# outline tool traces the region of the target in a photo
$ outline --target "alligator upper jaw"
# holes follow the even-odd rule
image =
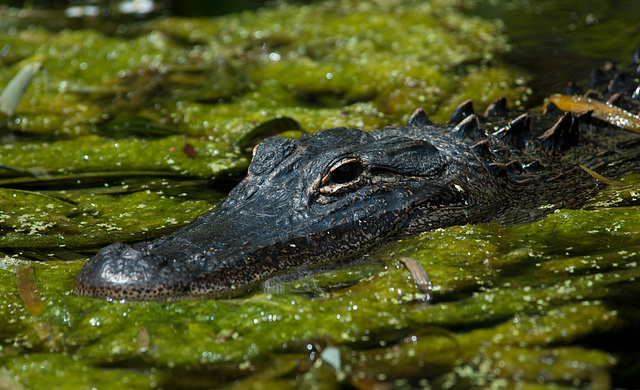
[[[262,231],[253,231],[244,235],[238,234],[238,227],[246,223],[235,224],[232,217],[218,210],[214,210],[189,226],[173,234],[155,241],[128,245],[120,243],[112,244],[102,249],[86,263],[77,276],[74,291],[77,295],[108,298],[114,300],[157,300],[225,298],[241,295],[279,273],[304,266],[312,267],[351,256],[374,244],[377,237],[383,237],[389,226],[396,226],[402,222],[404,211],[383,211],[371,219],[353,219],[338,226],[328,227],[326,219],[319,219],[295,230],[274,233],[276,221],[260,221],[267,228]],[[370,231],[362,230],[364,226],[370,226]]]
[[[79,295],[110,298],[116,300],[153,300],[223,298],[241,295],[279,273],[304,266],[312,267],[350,257],[373,245],[405,221],[410,204],[421,198],[420,191],[430,191],[431,187],[415,183],[415,191],[407,194],[382,186],[376,191],[364,191],[350,207],[342,207],[341,202],[301,211],[290,202],[282,201],[280,207],[268,203],[264,205],[260,192],[237,205],[233,196],[183,229],[157,240],[129,245],[118,243],[102,248],[78,273],[74,292]],[[395,200],[390,202],[391,193]],[[380,207],[382,201],[387,207]],[[332,213],[325,213],[329,207]]]

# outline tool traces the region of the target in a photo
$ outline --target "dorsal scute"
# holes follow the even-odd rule
[[[544,169],[544,165],[538,160],[534,160],[522,166],[524,171],[524,172],[532,174],[537,173]]]
[[[429,126],[433,124],[422,107],[416,109],[410,117],[406,125],[406,126],[419,127],[424,127]]]
[[[473,145],[471,148],[477,156],[481,158],[486,159],[490,158],[492,154],[490,148],[488,140],[484,140],[480,141]]]
[[[578,137],[580,133],[580,126],[578,118],[574,114],[567,112],[548,130],[538,138],[538,140],[543,149],[548,152],[565,150],[578,143]]]
[[[551,115],[558,116],[564,115],[564,111],[559,108],[556,104],[551,101],[549,101],[545,106],[543,112],[543,114],[547,115]]]
[[[451,116],[448,123],[456,125],[460,124],[462,121],[470,116],[475,115],[475,112],[473,107],[474,99],[468,99],[460,104],[454,111]]]
[[[491,173],[498,177],[506,177],[508,172],[507,173],[507,168],[506,164],[502,163],[488,163],[490,164],[486,164],[486,166]]]
[[[451,134],[457,137],[462,138],[466,138],[474,140],[480,140],[486,138],[486,134],[480,127],[479,121],[476,115],[472,114],[463,119],[451,132]]]
[[[484,116],[488,118],[495,117],[506,117],[509,113],[509,109],[507,105],[507,101],[505,96],[494,101],[487,107],[485,111]]]
[[[605,83],[609,80],[608,79],[606,75],[603,71],[603,70],[597,67],[593,68],[590,74],[589,79],[589,87],[592,88],[596,88],[600,85]]]
[[[501,140],[506,145],[512,148],[521,149],[525,147],[527,140],[531,138],[531,116],[528,112],[519,116],[504,127],[493,133],[493,136]]]
[[[519,160],[512,160],[506,164],[506,168],[508,173],[520,173],[524,171],[523,165],[521,161]]]
[[[571,81],[570,81],[567,86],[566,91],[566,95],[580,95],[582,94],[582,90],[576,85]]]
[[[580,113],[576,116],[578,124],[580,129],[585,128],[592,124],[593,110],[587,110],[589,111],[584,111]]]

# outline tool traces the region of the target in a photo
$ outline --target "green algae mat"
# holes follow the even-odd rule
[[[25,87],[14,111],[0,118],[0,389],[206,388],[314,388],[323,389],[608,388],[619,383],[633,383],[640,359],[633,350],[639,324],[640,176],[621,178],[623,185],[606,188],[582,210],[562,210],[539,222],[509,227],[487,224],[441,229],[391,243],[342,268],[278,284],[238,299],[170,302],[119,302],[73,296],[74,275],[97,249],[111,242],[148,240],[175,230],[214,206],[246,171],[253,146],[267,135],[296,137],[328,127],[351,126],[373,129],[403,123],[417,106],[423,106],[434,121],[445,122],[454,106],[473,97],[478,111],[497,98],[505,95],[514,109],[527,103],[529,76],[500,62],[500,57],[511,50],[501,22],[473,17],[448,2],[346,1],[299,6],[283,5],[217,18],[158,18],[144,22],[131,22],[100,31],[88,21],[62,29],[26,20],[11,10],[0,21],[0,88],[6,88],[29,63],[41,68]],[[398,257],[413,257],[423,265],[434,285],[434,302],[427,303]]]

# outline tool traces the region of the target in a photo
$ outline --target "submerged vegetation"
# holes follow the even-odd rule
[[[283,5],[216,18],[160,18],[103,31],[88,28],[58,29],[26,24],[17,16],[0,20],[0,85],[3,89],[26,66],[41,64],[12,113],[0,120],[0,388],[165,388],[377,388],[608,388],[613,380],[631,381],[638,356],[623,354],[638,325],[638,262],[640,250],[639,176],[629,176],[601,192],[584,210],[560,211],[539,222],[509,227],[487,224],[441,229],[386,245],[356,264],[279,284],[240,299],[168,302],[114,302],[71,295],[75,275],[94,250],[111,242],[149,239],[173,231],[214,206],[249,164],[252,146],[268,135],[295,137],[329,127],[350,126],[371,129],[402,123],[416,107],[423,106],[434,121],[445,122],[455,105],[471,97],[479,110],[502,95],[516,108],[528,99],[527,75],[502,64],[499,57],[510,49],[501,22],[469,16],[445,1],[342,1],[300,6]],[[393,258],[410,255],[423,265],[434,285],[434,302],[427,304],[400,261]]]

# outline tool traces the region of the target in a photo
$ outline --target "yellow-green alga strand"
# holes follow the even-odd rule
[[[489,368],[489,378],[504,378],[523,383],[540,384],[550,384],[556,389],[558,385],[575,386],[589,386],[593,388],[602,388],[598,386],[610,381],[610,371],[617,361],[614,356],[599,350],[576,347],[555,347],[543,349],[534,349],[514,347],[498,350],[488,348],[483,350],[484,360],[482,366]]]
[[[94,125],[102,120],[102,109],[95,104],[78,95],[63,93],[43,93],[36,96],[27,94],[19,106],[16,115],[7,123],[9,129],[31,135],[50,135],[68,137],[86,135],[91,133]]]
[[[636,244],[640,233],[636,230],[640,220],[640,216],[633,209],[621,208],[610,208],[589,211],[581,210],[561,210],[540,221],[532,223],[537,228],[533,230],[524,228],[527,225],[518,225],[508,228],[510,234],[516,238],[525,239],[531,242],[534,247],[538,246],[558,251],[571,253],[575,251],[586,252],[598,250],[604,250],[618,246]]]
[[[347,2],[338,2],[312,6],[286,6],[276,9],[263,9],[256,14],[247,13],[222,19],[196,21],[175,19],[158,22],[159,27],[169,34],[187,31],[211,31],[208,41],[217,43],[209,48],[218,52],[220,41],[244,47],[244,66],[256,84],[273,81],[286,87],[299,102],[291,101],[291,97],[271,99],[278,105],[306,105],[305,99],[320,100],[314,104],[342,105],[354,101],[375,101],[381,111],[391,113],[398,118],[405,118],[418,106],[425,106],[430,114],[435,113],[442,99],[460,89],[451,73],[461,63],[489,64],[497,53],[508,50],[504,37],[500,35],[501,27],[500,23],[465,17],[445,17],[443,26],[443,15],[458,14],[453,8],[435,10],[418,2],[403,5],[379,4],[375,7]],[[508,94],[509,83],[497,80],[488,84],[489,90],[482,91],[486,99]],[[248,58],[247,53],[260,46],[273,51]],[[283,13],[287,14],[287,29],[277,21],[283,20]],[[515,94],[513,99],[518,101],[521,94]],[[197,39],[206,40],[206,33]],[[353,57],[352,52],[358,52],[359,56]],[[211,107],[214,116],[217,107]]]
[[[21,249],[54,248],[62,247],[71,248],[96,248],[117,241],[134,241],[151,238],[174,231],[212,208],[214,204],[204,201],[194,201],[167,197],[159,193],[148,191],[137,192],[127,195],[87,195],[58,193],[58,197],[67,201],[62,201],[39,195],[2,189],[0,195],[7,195],[7,211],[2,212],[0,247]]]
[[[457,337],[461,350],[469,358],[474,355],[473,350],[485,346],[488,339],[493,346],[517,346],[521,347],[548,346],[560,344],[569,344],[575,340],[596,332],[606,332],[619,325],[621,320],[615,311],[609,310],[600,304],[586,302],[584,303],[559,306],[542,315],[524,315],[518,314],[499,325],[490,328],[474,330]]]
[[[21,300],[18,292],[15,273],[15,267],[28,265],[28,262],[22,261],[16,264],[16,259],[5,255],[0,255],[0,319],[3,319],[0,323],[0,336],[3,340],[7,340],[17,336],[21,338],[30,338],[26,333],[28,327],[25,322],[27,315],[26,310]],[[7,347],[3,344],[3,351],[8,354]],[[20,346],[16,349],[20,352]]]
[[[579,386],[591,388],[606,388],[611,380],[610,371],[616,362],[615,358],[611,355],[598,350],[590,350],[578,347],[557,347],[545,349],[532,349],[516,347],[510,347],[504,350],[498,350],[490,347],[483,349],[474,357],[463,364],[454,368],[451,372],[439,378],[436,384],[442,384],[447,388],[457,385],[502,389],[503,388],[513,388],[530,390],[553,389],[574,389]]]
[[[434,377],[447,373],[458,361],[460,354],[459,346],[455,334],[441,329],[424,329],[424,331],[408,334],[396,343],[386,346],[358,351],[342,347],[342,370],[352,376],[364,380],[371,380],[386,382],[407,378]]]
[[[406,337],[401,342],[388,347],[359,351],[342,351],[344,370],[358,375],[383,381],[410,376],[435,376],[445,374],[462,361],[473,367],[476,380],[483,378],[516,377],[516,372],[524,374],[529,381],[545,372],[550,375],[544,377],[545,382],[562,382],[568,377],[589,380],[593,370],[608,370],[616,360],[611,355],[600,351],[571,347],[552,348],[552,346],[566,344],[586,333],[609,330],[616,320],[614,314],[599,306],[591,306],[585,315],[592,315],[593,320],[588,324],[574,326],[575,313],[584,308],[577,306],[565,306],[545,316],[525,316],[517,317],[495,327],[456,334],[439,328],[427,328]],[[473,363],[480,355],[484,360],[481,366]],[[482,370],[482,365],[490,365],[490,370]],[[555,369],[549,369],[551,361]],[[540,345],[548,349],[539,349]]]
[[[108,389],[117,389],[125,385],[129,388],[149,388],[154,386],[154,376],[145,370],[115,369],[106,370],[102,368],[93,366],[85,361],[79,360],[74,356],[65,352],[56,353],[33,353],[14,358],[2,364],[12,373],[19,383],[31,389],[37,390],[42,389],[50,389],[53,385],[59,388],[76,389],[90,387],[98,387]],[[60,376],[61,371],[65,373],[63,381]]]
[[[315,132],[322,129],[344,126],[364,128],[368,130],[380,128],[397,122],[385,116],[372,103],[358,103],[340,108],[316,108],[293,105],[281,105],[277,102],[272,101],[274,94],[269,94],[275,89],[262,87],[258,92],[245,95],[231,103],[225,103],[214,106],[197,103],[183,102],[176,105],[175,118],[181,129],[185,134],[206,136],[232,143],[241,138],[259,124],[280,116],[284,116],[292,118],[301,124],[303,128],[310,132]],[[242,117],[237,116],[238,111],[244,112]]]
[[[476,383],[502,378],[527,381],[542,381],[546,383],[561,382],[574,379],[588,382],[594,379],[593,372],[606,373],[616,361],[614,357],[605,352],[575,347],[563,347],[573,341],[589,334],[609,331],[621,322],[616,313],[598,304],[578,304],[561,306],[543,315],[518,315],[494,327],[454,335],[460,358],[466,363],[449,373],[449,380],[456,381],[465,378]]]
[[[632,206],[638,204],[640,197],[640,174],[636,173],[632,173],[616,181],[620,182],[624,186],[614,185],[606,186],[602,191],[598,192],[592,200],[587,204],[586,208],[599,208]]]
[[[607,273],[574,277],[571,281],[561,282],[548,286],[538,286],[524,288],[518,285],[514,288],[502,287],[490,290],[473,293],[471,297],[453,302],[432,306],[426,310],[410,313],[412,320],[422,324],[436,324],[443,325],[483,323],[492,321],[519,313],[536,313],[545,312],[558,303],[594,299],[601,299],[607,296],[609,286],[618,282],[631,280],[640,274],[637,269],[626,269]]]
[[[131,100],[144,93],[149,86],[158,85],[166,74],[177,68],[185,66],[183,62],[191,60],[187,52],[166,39],[162,34],[153,31],[132,40],[105,37],[99,33],[86,30],[78,31],[67,30],[57,34],[49,33],[51,37],[16,36],[16,40],[24,39],[41,43],[34,51],[44,64],[46,76],[37,77],[29,88],[10,125],[11,129],[30,134],[49,134],[70,136],[88,133],[94,124],[105,119],[114,108],[131,109]],[[112,98],[119,94],[123,96],[128,93],[132,94],[125,99],[128,104],[122,108],[117,99],[115,104],[101,105],[98,100]]]
[[[108,83],[112,80],[123,79],[128,71],[166,66],[177,63],[187,52],[182,48],[166,38],[163,34],[152,31],[146,34],[142,34],[132,39],[109,37],[97,32],[88,30],[66,30],[56,34],[53,34],[46,44],[40,47],[39,51],[47,55],[45,63],[54,80],[66,80],[73,84],[66,88],[73,89],[72,85],[86,87]]]
[[[78,172],[99,172],[103,171],[126,172],[136,171],[161,172],[170,172],[209,178],[224,174],[243,172],[248,164],[247,157],[240,155],[227,143],[219,143],[196,139],[186,139],[179,136],[174,136],[158,139],[137,139],[129,138],[118,140],[108,140],[92,135],[69,140],[63,140],[50,143],[33,143],[21,142],[0,146],[0,157],[5,165],[20,169],[39,170],[40,174],[56,174]],[[193,159],[182,150],[187,143],[193,146],[195,153]]]

